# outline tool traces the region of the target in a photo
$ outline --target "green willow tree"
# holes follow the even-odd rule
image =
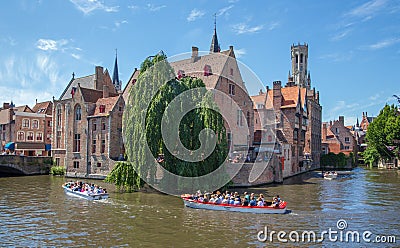
[[[399,157],[399,146],[398,142],[400,139],[400,117],[398,109],[395,105],[386,105],[380,112],[376,119],[368,126],[366,137],[368,146],[366,150],[363,153],[364,161],[370,164],[377,162],[381,159],[385,160],[390,159],[394,157]]]
[[[179,80],[175,78],[174,70],[167,61],[165,55],[161,53],[146,59],[141,65],[139,76],[134,86],[130,90],[123,118],[123,130],[126,155],[128,162],[118,163],[106,179],[108,182],[115,183],[120,190],[128,191],[140,189],[144,184],[143,177],[152,185],[155,179],[156,169],[156,158],[163,154],[163,160],[160,164],[167,170],[176,175],[194,177],[206,174],[216,169],[226,159],[227,151],[226,133],[222,116],[211,108],[217,109],[211,93],[207,91],[202,80],[189,77],[185,77]],[[161,132],[161,126],[163,115],[168,110],[167,106],[175,98],[183,92],[191,94],[189,100],[196,104],[196,108],[184,115],[180,123],[176,123],[175,119],[167,119],[166,124],[171,125],[179,125],[179,138],[184,147],[189,150],[195,150],[200,147],[199,132],[205,128],[213,130],[216,136],[216,145],[211,155],[203,160],[196,162],[190,162],[179,159],[166,148]],[[192,93],[191,89],[201,89],[204,94]],[[206,141],[210,137],[206,135]],[[144,124],[141,120],[145,120]]]

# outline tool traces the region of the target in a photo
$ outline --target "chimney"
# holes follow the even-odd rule
[[[103,98],[108,98],[109,96],[109,86],[105,85],[103,85]]]
[[[262,95],[263,93],[262,89],[259,90],[259,95]]]
[[[322,140],[325,140],[327,136],[327,123],[322,123]]]
[[[193,63],[197,61],[198,59],[198,47],[192,46],[192,51],[191,62]]]
[[[339,121],[344,127],[344,116],[339,116]]]
[[[279,110],[281,106],[282,102],[281,85],[281,81],[274,81],[273,84],[273,106],[275,110]]]
[[[103,67],[99,66],[96,66],[95,69],[95,85],[94,85],[96,90],[102,90],[103,80]]]
[[[10,108],[10,104],[9,103],[5,103],[4,101],[3,105],[3,109],[9,109]]]
[[[37,99],[35,99],[36,105],[38,103]]]
[[[368,117],[367,111],[366,113],[365,111],[365,116]]]

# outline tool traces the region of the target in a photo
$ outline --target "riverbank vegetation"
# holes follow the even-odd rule
[[[376,119],[369,125],[366,136],[367,142],[367,148],[362,154],[363,157],[366,164],[372,165],[376,163],[380,160],[387,161],[391,160],[394,158],[399,158],[400,132],[400,115],[398,107],[394,105],[386,105],[380,112]]]
[[[65,170],[64,166],[52,166],[50,170],[50,174],[53,175],[63,175],[65,174]]]

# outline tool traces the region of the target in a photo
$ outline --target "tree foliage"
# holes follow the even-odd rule
[[[368,163],[372,164],[380,159],[389,159],[393,157],[399,157],[398,148],[399,146],[398,142],[400,139],[400,117],[398,109],[395,105],[385,105],[385,106],[380,112],[380,113],[368,127],[366,136],[368,147],[363,153],[364,160]]]

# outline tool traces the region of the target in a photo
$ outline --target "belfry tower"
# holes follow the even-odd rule
[[[304,43],[306,44],[300,45],[301,44],[291,46],[291,50],[292,72],[292,77],[293,81],[295,84],[305,88],[310,89],[311,87],[311,80],[309,71],[307,70],[308,60],[308,44]]]

